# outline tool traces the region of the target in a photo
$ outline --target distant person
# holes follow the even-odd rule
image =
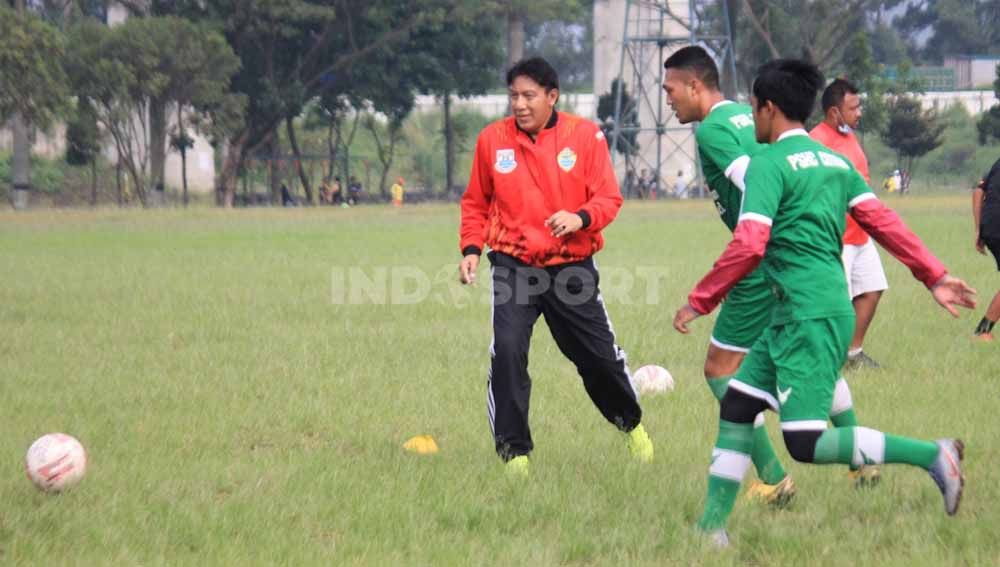
[[[975,247],[979,253],[985,255],[988,248],[997,262],[998,270],[1000,270],[1000,160],[997,160],[987,174],[979,183],[973,193],[973,217],[976,230]],[[1000,317],[1000,292],[998,292],[991,301],[984,316],[975,330],[974,334],[976,338],[985,341],[993,341],[994,337],[992,333],[994,326]]]
[[[401,207],[403,203],[405,190],[404,189],[404,179],[400,176],[395,184],[393,184],[390,189],[393,207]]]
[[[329,178],[328,178],[323,181],[321,186],[320,193],[320,200],[321,204],[332,204],[332,184]]]
[[[354,176],[349,177],[348,190],[348,203],[353,206],[357,204],[360,200],[363,188],[359,180]]]
[[[677,199],[688,199],[688,181],[684,177],[684,172],[679,170],[677,173],[677,177],[674,186],[674,194]]]
[[[842,259],[844,265],[848,289],[856,315],[855,329],[848,353],[846,368],[879,368],[879,364],[864,352],[863,345],[866,334],[883,293],[888,287],[887,279],[876,247],[870,236],[847,214]],[[868,160],[854,132],[862,118],[862,101],[857,87],[848,81],[837,78],[824,89],[821,99],[825,119],[810,131],[810,137],[847,158],[869,184],[870,180]],[[868,473],[877,474],[877,469],[871,468]]]
[[[282,205],[285,207],[292,207],[296,206],[296,202],[294,198],[291,194],[286,184],[282,182],[281,187],[281,191]]]
[[[896,191],[902,194],[904,191],[902,176],[899,169],[895,169],[892,174],[892,184]]]
[[[893,193],[897,191],[898,187],[895,180],[895,176],[891,174],[883,181],[883,189],[888,193]]]
[[[529,474],[529,455],[534,448],[528,418],[532,383],[528,370],[529,341],[536,321],[542,316],[561,352],[573,362],[592,401],[606,420],[623,433],[632,458],[642,462],[652,461],[654,448],[641,423],[642,413],[623,349],[619,347],[598,287],[599,275],[592,256],[604,247],[602,231],[617,215],[623,203],[603,132],[591,121],[554,109],[560,94],[557,73],[543,58],[532,58],[516,62],[506,76],[512,115],[487,125],[478,135],[469,183],[461,201],[459,274],[462,284],[474,283],[481,254],[488,245],[492,294],[490,364],[487,382],[487,413],[496,451],[509,473],[520,477]],[[592,448],[588,433],[581,433],[581,445]]]

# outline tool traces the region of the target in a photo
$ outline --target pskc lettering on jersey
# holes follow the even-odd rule
[[[850,169],[849,165],[841,158],[835,155],[820,151],[816,152],[806,151],[786,156],[788,161],[794,171],[801,169],[813,168],[822,165],[826,167],[832,167],[840,169]]]
[[[729,118],[729,120],[735,128],[740,129],[755,125],[751,115],[745,114],[738,114],[740,115],[735,115]]]
[[[791,166],[793,171],[796,171],[800,169],[810,168],[819,166],[819,162],[815,154],[810,151],[806,151],[788,155],[787,159]]]
[[[817,152],[823,165],[829,167],[833,167],[843,169],[850,169],[845,160],[835,155],[824,152]]]

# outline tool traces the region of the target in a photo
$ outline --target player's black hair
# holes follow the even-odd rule
[[[559,88],[559,81],[558,76],[555,70],[544,58],[538,57],[533,57],[517,61],[508,71],[506,77],[507,85],[511,86],[514,81],[517,77],[524,76],[529,78],[544,88],[546,92]]]
[[[673,68],[687,70],[695,74],[707,87],[717,89],[719,85],[719,74],[715,62],[707,52],[701,46],[686,46],[673,53],[664,63],[664,68],[669,69]]]
[[[859,90],[854,84],[847,80],[842,78],[837,78],[828,85],[822,94],[821,101],[822,109],[824,112],[831,108],[840,106],[847,94],[858,94]]]
[[[778,59],[768,62],[760,67],[752,88],[752,93],[757,99],[758,108],[762,108],[767,101],[774,103],[788,119],[804,123],[811,113],[815,103],[817,93],[824,83],[824,77],[815,65],[806,61],[791,59]]]

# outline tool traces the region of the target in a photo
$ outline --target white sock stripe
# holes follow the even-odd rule
[[[490,425],[491,435],[495,436],[495,402],[492,390],[492,370],[490,370],[488,374],[487,389],[487,410],[489,425]]]
[[[851,393],[846,380],[841,376],[836,383],[830,414],[832,416],[838,415],[852,408],[853,404]]]
[[[764,412],[760,412],[754,419],[754,428],[764,427],[765,423],[765,419]]]
[[[865,427],[853,427],[854,441],[854,449],[852,457],[852,464],[859,466],[869,464],[880,464],[884,462],[885,454],[885,437],[882,432]]]
[[[750,455],[730,450],[715,448],[712,454],[712,463],[710,467],[710,475],[726,479],[741,483],[751,463],[751,459]]]
[[[781,421],[781,427],[782,431],[821,431],[827,429],[827,420],[797,420],[795,421]]]
[[[487,390],[487,411],[491,434],[495,439],[495,401],[492,389],[492,362],[496,355],[495,348],[495,334],[491,339],[489,350],[491,367],[488,371]],[[491,307],[490,312],[491,332],[494,328],[495,322],[495,300],[494,286],[495,266],[490,266],[490,287]]]
[[[775,397],[767,392],[739,381],[735,379],[731,379],[728,386],[737,390],[747,395],[763,401],[769,405],[774,411],[779,412],[779,405]]]

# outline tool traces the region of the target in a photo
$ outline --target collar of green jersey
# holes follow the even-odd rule
[[[808,136],[808,132],[803,128],[794,128],[784,132],[780,135],[776,141],[779,142],[787,138],[794,136]]]

